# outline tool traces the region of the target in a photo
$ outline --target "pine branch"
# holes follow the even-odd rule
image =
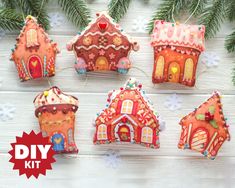
[[[201,15],[200,20],[200,24],[201,24],[205,25],[206,29],[205,37],[206,39],[211,38],[215,35],[220,28],[220,26],[223,21],[225,17],[225,6],[224,8],[225,1],[223,0],[214,0],[210,6],[206,7]]]
[[[48,30],[50,26],[49,19],[49,17],[45,9],[45,6],[48,2],[48,0],[19,0],[17,1],[18,5],[23,12],[25,18],[27,15],[31,15],[37,18],[39,24],[40,23],[44,28],[44,29]]]
[[[226,0],[225,7],[226,5],[226,17],[227,17],[229,21],[234,21],[235,19],[235,1],[233,0]]]
[[[193,15],[196,16],[200,15],[203,11],[208,1],[209,0],[192,0],[190,5],[189,7],[189,11],[191,14],[194,13]]]
[[[233,69],[232,76],[232,80],[234,87],[235,85],[235,67]],[[234,63],[235,65],[235,62]]]
[[[16,8],[15,4],[16,6],[15,1],[15,0],[1,0],[5,8],[14,9]]]
[[[156,11],[152,17],[152,18],[148,24],[147,31],[148,29],[149,33],[152,33],[154,25],[154,21],[156,20],[160,20],[171,21],[172,19],[172,14],[177,15],[178,15],[181,10],[187,6],[187,0],[163,0],[163,2],[164,3],[160,4],[160,8]]]
[[[235,31],[232,32],[234,33],[232,33],[226,37],[225,43],[225,47],[229,53],[234,52],[235,50]]]
[[[11,9],[5,8],[6,9],[1,9],[0,12],[0,28],[4,30],[10,30],[10,31],[22,28],[22,27],[24,23],[24,21],[22,15]]]
[[[69,20],[71,20],[76,26],[81,28],[82,29],[83,29],[89,24],[90,20],[90,13],[88,8],[84,0],[58,0],[58,4],[60,5],[62,9],[66,14]]]
[[[109,5],[108,3],[109,15],[117,22],[119,22],[122,17],[124,16],[127,11],[127,10],[129,7],[131,0],[110,0]]]

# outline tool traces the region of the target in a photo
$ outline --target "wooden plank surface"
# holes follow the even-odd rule
[[[19,177],[18,172],[12,170],[12,164],[8,163],[9,157],[8,152],[10,148],[10,143],[15,140],[15,136],[20,135],[24,131],[39,130],[38,122],[34,115],[34,107],[32,102],[37,93],[49,88],[48,81],[44,79],[29,81],[23,83],[19,82],[14,64],[8,60],[15,43],[16,33],[7,33],[0,41],[0,79],[2,83],[0,90],[0,104],[10,103],[14,105],[16,109],[13,119],[5,122],[0,121],[0,187],[65,187],[138,187],[200,187],[204,188],[215,187],[233,187],[235,182],[235,141],[232,137],[235,133],[235,89],[231,81],[231,74],[233,66],[234,56],[228,54],[224,48],[224,37],[231,31],[232,27],[230,23],[224,23],[221,30],[214,39],[206,42],[206,51],[216,53],[221,60],[217,68],[208,68],[203,64],[199,62],[196,87],[192,88],[171,84],[152,85],[151,80],[153,61],[153,51],[149,43],[149,35],[145,32],[136,32],[132,28],[135,19],[139,17],[148,20],[160,1],[150,0],[149,4],[145,4],[138,0],[133,0],[127,13],[120,23],[125,31],[140,43],[140,51],[131,53],[131,59],[134,66],[125,77],[114,73],[90,74],[83,76],[78,76],[73,68],[74,57],[73,53],[67,51],[65,47],[67,42],[76,34],[77,30],[64,16],[63,25],[51,29],[49,33],[51,38],[58,42],[61,52],[57,57],[57,75],[50,79],[50,83],[59,87],[64,91],[74,95],[79,98],[80,104],[77,114],[75,135],[77,145],[80,151],[78,156],[57,156],[57,161],[53,166],[53,170],[48,172],[46,177],[41,177],[37,180],[33,179],[27,180],[24,176]],[[92,140],[94,129],[92,122],[96,114],[105,107],[108,90],[117,89],[123,85],[126,79],[133,76],[140,80],[158,112],[166,122],[166,130],[160,133],[161,148],[157,150],[151,149],[136,145],[122,144],[114,144],[99,146],[93,145]],[[232,140],[225,143],[215,161],[207,160],[197,153],[178,149],[177,144],[179,139],[180,129],[178,123],[181,118],[207,99],[214,90],[220,91],[223,96],[224,112],[230,126]],[[183,100],[181,109],[173,112],[164,106],[166,98],[175,92]],[[104,155],[111,149],[121,156],[116,168],[107,167]],[[107,0],[94,0],[88,4],[93,16],[99,11],[105,10],[107,6]],[[63,14],[54,0],[48,7],[49,12]],[[190,23],[196,23],[192,19]],[[182,22],[186,19],[182,18]]]

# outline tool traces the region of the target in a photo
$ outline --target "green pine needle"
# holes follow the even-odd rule
[[[233,0],[226,0],[226,5],[225,3],[226,7],[226,15],[229,21],[235,21],[235,1]]]
[[[27,15],[31,15],[37,18],[39,24],[41,24],[44,28],[44,29],[48,30],[50,28],[49,17],[45,9],[45,7],[48,2],[48,0],[18,0],[17,2],[18,6],[23,14],[25,18]]]
[[[235,67],[233,69],[232,76],[232,80],[234,87],[235,85]],[[234,63],[235,65],[235,62]]]
[[[187,0],[163,0],[162,4],[160,4],[160,6],[157,11],[156,11],[152,17],[152,18],[148,24],[147,29],[150,32],[148,33],[152,33],[154,26],[154,21],[156,20],[160,20],[171,21],[172,19],[172,14],[176,15],[175,16],[179,14],[180,10],[181,10],[186,6],[187,2]]]
[[[24,19],[23,19],[22,15],[11,9],[5,8],[4,9],[0,9],[0,28],[4,30],[8,30],[10,31],[14,30],[21,29],[24,23]]]
[[[228,52],[230,53],[235,51],[235,30],[234,32],[227,36],[225,42],[225,46]]]
[[[58,0],[58,4],[60,5],[62,9],[66,14],[69,20],[70,20],[78,27],[82,29],[83,29],[89,24],[90,20],[90,13],[88,8],[84,0]]]
[[[2,2],[2,4],[3,4],[5,8],[14,9],[16,8],[15,0],[1,0],[0,2]]]
[[[206,29],[205,37],[206,39],[211,38],[215,35],[220,28],[220,26],[223,21],[225,17],[225,1],[223,0],[215,0],[210,4],[212,5],[207,6],[203,11],[200,18],[200,24],[201,24],[205,25]]]
[[[127,10],[129,7],[131,0],[110,0],[109,4],[108,5],[108,12],[111,17],[117,22],[119,22],[122,17],[124,16],[127,11]]]
[[[189,6],[189,11],[192,15],[193,12],[193,16],[197,16],[201,14],[203,11],[208,1],[209,0],[192,0],[190,5]]]

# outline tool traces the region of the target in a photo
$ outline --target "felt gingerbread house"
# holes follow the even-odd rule
[[[176,23],[172,23],[159,20],[155,20],[153,33],[151,39],[151,44],[154,49],[154,66],[152,75],[152,79],[153,83],[171,82],[175,83],[179,83],[183,84],[187,86],[194,86],[195,82],[195,78],[198,60],[199,56],[204,49],[204,39],[205,27],[202,25],[189,25]]]
[[[83,74],[89,71],[117,71],[120,73],[127,73],[127,72],[131,66],[131,63],[128,57],[130,52],[133,50],[136,51],[139,49],[137,42],[133,42],[129,37],[122,32],[122,30],[118,24],[113,22],[112,18],[107,15],[108,14],[101,12],[103,13],[97,13],[97,17],[95,21],[91,22],[83,32],[79,34],[74,38],[67,44],[67,49],[74,51],[76,57],[75,68],[79,74]]]
[[[17,44],[15,45],[15,49],[12,50],[12,55],[10,59],[14,61],[21,81],[24,81],[37,78],[54,76],[55,72],[55,61],[56,55],[59,51],[57,47],[57,44],[52,42],[48,37],[44,30],[37,22],[36,18],[28,15],[25,21],[25,25],[21,31],[19,36],[17,38]]]
[[[228,129],[228,125],[227,125],[223,114],[221,101],[220,100],[220,96],[216,91],[211,97],[193,112],[183,118],[180,122],[182,129],[180,139],[178,146],[181,149],[190,149],[201,153],[205,156],[211,159],[215,159],[219,149],[225,141],[230,139],[230,135]]]
[[[35,114],[38,119],[40,126],[41,131],[44,137],[49,137],[50,142],[53,143],[53,150],[57,153],[77,153],[78,151],[77,147],[74,140],[74,134],[75,114],[78,108],[78,99],[75,97],[64,93],[58,88],[54,86],[48,90],[46,90],[38,95],[34,98]]]
[[[120,88],[119,90],[114,90],[110,92],[107,99],[108,103],[107,108],[102,111],[98,116],[95,122],[96,131],[94,137],[94,144],[101,144],[110,143],[118,141],[120,142],[135,143],[143,145],[147,147],[155,148],[159,148],[159,124],[158,117],[145,93],[142,89],[142,85],[137,82],[133,77],[127,81],[124,88]]]

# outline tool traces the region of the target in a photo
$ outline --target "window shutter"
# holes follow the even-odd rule
[[[138,102],[136,102],[138,101],[134,102],[132,112],[133,115],[136,115],[138,106]]]
[[[120,114],[121,109],[122,105],[122,100],[119,100],[117,105],[117,109],[116,114]]]

